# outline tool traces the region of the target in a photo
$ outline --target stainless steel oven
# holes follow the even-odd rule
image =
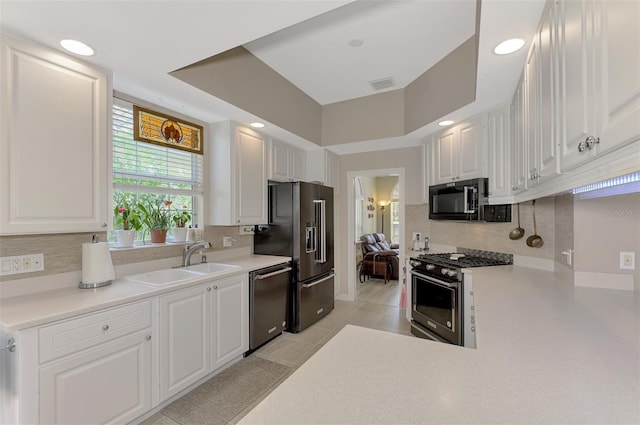
[[[459,345],[463,345],[463,307],[462,282],[458,281],[449,282],[424,275],[412,270],[412,331],[415,335],[443,342]]]
[[[472,284],[469,276],[465,276],[461,270],[468,268],[513,264],[512,254],[506,254],[460,248],[458,253],[424,254],[410,258],[411,272],[411,331],[416,336],[463,346],[475,347],[475,324]]]

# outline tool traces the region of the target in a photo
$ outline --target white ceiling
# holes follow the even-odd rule
[[[475,27],[475,0],[362,1],[304,0],[207,1],[176,0],[103,1],[90,0],[0,0],[0,28],[5,32],[34,40],[57,49],[60,38],[80,39],[95,48],[96,55],[84,60],[112,70],[116,90],[208,122],[231,119],[245,124],[258,118],[168,75],[172,71],[242,44],[262,60],[321,104],[374,94],[367,81],[391,75],[395,85],[388,90],[402,88],[472,35]],[[542,12],[544,0],[482,0],[477,100],[447,117],[459,120],[510,99],[524,64],[526,48],[512,55],[499,57],[490,52],[493,47],[505,38],[520,37],[530,42]],[[331,150],[340,154],[415,145],[420,142],[420,138],[437,130],[436,124],[432,123],[404,137],[331,146]],[[316,146],[280,128],[267,126],[265,132],[308,149]],[[359,48],[348,47],[347,41],[359,37],[365,43]]]

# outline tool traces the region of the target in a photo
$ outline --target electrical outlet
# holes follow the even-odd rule
[[[223,236],[223,247],[230,247],[233,245],[233,241],[232,237],[225,236],[224,238]]]
[[[635,252],[620,252],[620,269],[625,269],[634,270],[635,268]]]
[[[255,227],[250,225],[246,225],[248,226],[239,226],[239,234],[242,235],[251,235],[255,234]]]
[[[43,254],[30,254],[20,256],[4,257],[0,258],[1,264],[0,275],[8,275],[40,271],[44,270]]]
[[[12,272],[16,273],[20,273],[22,270],[22,261],[20,258],[16,257],[12,259]]]

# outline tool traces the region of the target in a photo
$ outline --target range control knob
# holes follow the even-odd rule
[[[453,269],[449,269],[447,273],[448,276],[453,277],[457,276],[457,271]]]
[[[426,266],[426,270],[431,270],[435,269],[435,265],[431,264],[427,264]]]
[[[441,270],[441,274],[443,275],[447,275],[449,271],[450,270],[446,268],[442,268]]]
[[[411,260],[410,263],[410,264],[412,267],[416,267],[420,265],[421,263],[418,261]]]

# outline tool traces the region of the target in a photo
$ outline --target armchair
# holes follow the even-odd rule
[[[361,246],[363,257],[360,267],[359,279],[362,283],[367,277],[376,276],[380,276],[384,278],[386,284],[387,280],[397,280],[399,275],[399,244],[389,244],[386,240],[385,235],[381,233],[374,233],[361,236]]]

